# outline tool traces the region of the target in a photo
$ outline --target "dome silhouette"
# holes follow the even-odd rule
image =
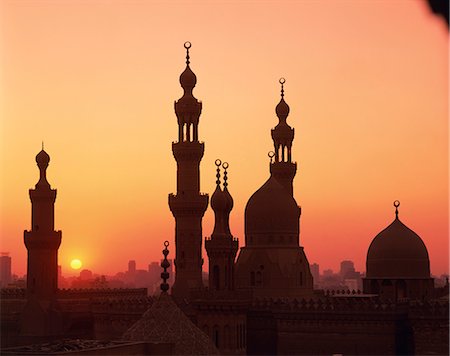
[[[276,111],[277,117],[285,121],[289,113],[290,109],[288,105],[285,101],[284,98],[282,98],[276,107]]]
[[[44,166],[44,167],[48,166],[48,165],[50,161],[50,156],[42,149],[36,156],[36,161],[39,167]]]
[[[180,83],[183,88],[188,90],[194,88],[197,82],[197,79],[195,74],[187,64],[186,68],[180,76]]]
[[[396,218],[391,224],[377,235],[373,240],[368,250],[367,259],[367,278],[430,278],[429,258],[426,246],[420,237],[413,231]]]
[[[285,236],[294,235],[298,237],[299,231],[299,224],[300,210],[295,200],[289,193],[275,178],[271,176],[262,187],[255,192],[248,201],[245,211],[245,233],[247,237],[255,236],[254,244],[257,244],[257,235],[260,234],[266,235],[271,234],[275,236]]]

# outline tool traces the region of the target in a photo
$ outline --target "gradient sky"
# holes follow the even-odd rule
[[[338,269],[341,260],[354,259],[357,270],[365,270],[366,252],[373,237],[394,220],[393,200],[401,200],[400,219],[423,238],[430,254],[432,274],[448,273],[448,33],[444,22],[430,13],[425,1],[392,0],[302,1],[107,1],[5,0],[1,2],[1,161],[0,222],[1,251],[11,252],[14,273],[26,273],[26,250],[23,243],[23,230],[31,228],[31,206],[27,191],[39,180],[35,159],[43,141],[51,159],[47,179],[57,191],[55,226],[64,236],[58,257],[64,274],[73,274],[68,263],[78,257],[87,268],[99,273],[113,274],[126,269],[128,260],[135,259],[139,268],[146,269],[149,262],[160,258],[164,240],[174,241],[174,221],[167,204],[167,194],[176,191],[176,164],[171,151],[171,142],[177,139],[177,123],[172,102],[183,95],[178,80],[185,66],[184,41],[192,41],[191,66],[199,79],[193,94],[204,103],[199,135],[205,143],[205,154],[201,164],[201,191],[212,194],[215,184],[215,158],[229,162],[229,188],[236,204],[231,215],[231,232],[244,242],[244,209],[247,201],[269,176],[267,152],[273,148],[269,130],[277,124],[274,109],[279,100],[279,77],[286,77],[285,98],[291,109],[288,123],[295,128],[293,159],[299,163],[294,185],[295,197],[302,210],[300,240],[310,263],[318,262],[321,269]],[[203,221],[203,236],[211,235],[214,215],[209,207]],[[169,257],[176,256],[173,243]]]

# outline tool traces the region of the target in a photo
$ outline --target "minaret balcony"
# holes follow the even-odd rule
[[[209,200],[208,194],[203,194],[198,194],[192,195],[184,194],[180,195],[170,194],[168,198],[170,210],[171,210],[174,216],[186,215],[189,216],[203,216],[203,215],[207,208]]]
[[[184,161],[188,161],[199,162],[203,156],[204,152],[204,143],[197,141],[185,141],[181,142],[172,142],[172,148],[173,154],[177,162]]]
[[[62,231],[24,231],[24,244],[28,250],[33,249],[44,249],[55,250],[59,249],[61,243],[62,235]]]

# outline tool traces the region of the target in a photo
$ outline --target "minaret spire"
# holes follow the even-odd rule
[[[214,229],[210,238],[205,238],[205,246],[209,259],[209,286],[210,290],[234,290],[234,262],[238,248],[238,239],[234,238],[230,231],[229,220],[229,216],[233,207],[233,200],[231,195],[228,190],[228,174],[227,170],[229,166],[227,162],[222,163],[218,158],[215,162],[217,172],[216,175],[216,188],[211,198],[211,206],[215,215],[215,220]],[[223,191],[220,186],[220,167],[224,168],[223,181]]]
[[[178,142],[172,143],[172,150],[177,163],[177,193],[169,195],[169,207],[175,219],[175,236],[176,254],[174,262],[175,268],[175,280],[172,292],[175,299],[188,299],[190,291],[199,289],[203,287],[202,278],[202,218],[208,205],[209,196],[200,192],[200,162],[204,153],[204,143],[198,141],[198,127],[202,104],[194,97],[193,92],[197,79],[190,67],[190,53],[191,43],[187,42],[183,45],[186,50],[186,68],[180,76],[180,83],[184,91],[183,96],[174,104],[178,125]]]
[[[275,128],[271,130],[271,133],[274,144],[274,154],[271,158],[271,162],[270,167],[272,175],[293,195],[293,188],[292,184],[296,171],[296,163],[292,163],[292,145],[294,137],[294,129],[289,126],[286,121],[290,111],[289,105],[285,102],[284,98],[285,94],[284,85],[287,81],[283,78],[280,78],[279,82],[281,86],[281,97],[280,101],[276,107],[276,114],[279,120],[279,122]],[[274,158],[274,162],[272,162],[272,157]]]
[[[399,200],[395,200],[393,204],[395,208],[396,221],[397,219],[398,221],[398,213],[399,215],[398,207],[400,206],[400,202]]]

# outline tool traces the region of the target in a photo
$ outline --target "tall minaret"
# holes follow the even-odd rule
[[[293,195],[293,180],[295,176],[297,168],[297,164],[292,162],[292,152],[291,150],[294,137],[294,129],[289,126],[286,121],[290,109],[288,105],[284,100],[284,87],[285,79],[281,78],[279,81],[281,85],[281,99],[276,108],[276,113],[279,119],[279,123],[275,128],[271,130],[272,137],[274,144],[274,162],[271,162],[270,167],[270,172],[277,180],[281,184]]]
[[[61,243],[61,231],[54,231],[54,205],[57,193],[56,189],[51,189],[46,177],[46,172],[50,159],[49,155],[42,149],[35,158],[40,171],[40,178],[34,189],[30,189],[29,193],[32,205],[32,224],[31,231],[24,231],[24,242],[28,252],[27,279],[27,294],[30,296],[35,296],[39,299],[51,300],[56,298],[58,270],[57,272],[58,261],[57,263],[58,250]]]
[[[32,222],[31,231],[24,231],[24,242],[28,252],[27,275],[27,305],[24,311],[22,329],[25,333],[39,335],[54,334],[56,325],[55,312],[58,272],[58,250],[61,243],[61,231],[54,231],[54,205],[56,197],[56,189],[52,189],[46,177],[46,172],[50,159],[49,155],[42,149],[35,158],[40,171],[40,178],[34,189],[30,189],[29,193],[32,205]]]
[[[184,45],[187,51],[186,62],[186,68],[180,77],[180,83],[184,91],[183,95],[174,105],[179,127],[178,134],[178,142],[172,143],[172,150],[177,163],[177,194],[169,194],[169,205],[176,222],[175,235],[176,252],[175,261],[175,280],[172,290],[173,295],[178,300],[188,298],[190,290],[197,290],[203,287],[202,278],[202,267],[203,261],[201,253],[202,247],[202,218],[208,206],[208,194],[200,194],[200,176],[199,167],[204,151],[204,143],[198,141],[198,125],[202,107],[202,103],[194,97],[192,92],[197,80],[189,65],[189,51],[191,44],[187,41]]]
[[[215,223],[213,232],[210,238],[205,239],[205,247],[207,251],[209,259],[209,290],[234,290],[234,263],[238,247],[238,239],[233,237],[230,231],[229,222],[229,216],[234,204],[232,197],[228,190],[227,173],[228,163],[224,162],[223,165],[220,160],[216,160],[217,172],[216,188],[211,198],[211,206],[214,211],[215,217]],[[221,163],[224,170],[224,189],[222,190],[220,186],[220,169]]]

